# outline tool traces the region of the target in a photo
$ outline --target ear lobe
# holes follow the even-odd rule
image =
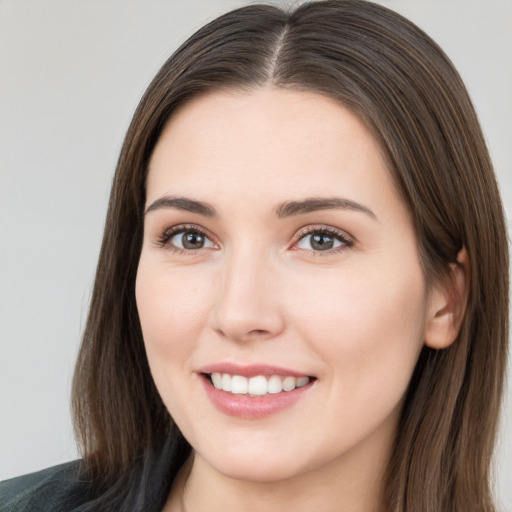
[[[425,332],[425,344],[434,349],[444,349],[451,345],[457,338],[466,308],[468,293],[469,259],[466,249],[462,247],[457,256],[457,263],[450,264],[450,274],[440,285],[433,289],[430,295],[429,308]]]

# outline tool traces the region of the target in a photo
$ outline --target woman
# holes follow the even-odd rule
[[[503,214],[492,168],[474,111],[460,78],[440,49],[418,28],[391,11],[367,2],[341,0],[304,4],[289,14],[270,6],[252,6],[228,13],[198,31],[163,66],[143,97],[126,136],[115,177],[89,317],[75,373],[73,408],[84,461],[8,482],[0,489],[5,510],[116,510],[200,511],[206,509],[400,511],[495,510],[489,487],[489,468],[504,377],[507,339],[508,259]]]

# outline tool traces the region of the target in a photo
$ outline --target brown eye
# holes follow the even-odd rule
[[[300,238],[296,246],[299,249],[311,250],[320,252],[352,245],[352,241],[348,239],[340,233],[322,230],[313,230],[307,233]]]
[[[186,231],[182,231],[173,235],[169,240],[170,244],[177,248],[187,250],[196,250],[208,247],[213,247],[214,245],[209,238],[202,233],[198,231],[194,230],[188,230]]]
[[[335,241],[333,237],[327,235],[319,234],[311,235],[310,244],[313,250],[327,250],[333,248]]]
[[[181,242],[184,248],[189,249],[194,249],[203,248],[205,240],[203,235],[196,233],[183,233]]]

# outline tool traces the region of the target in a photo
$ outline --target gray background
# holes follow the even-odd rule
[[[76,458],[68,406],[72,369],[87,310],[112,175],[122,140],[133,112],[150,79],[177,45],[206,21],[231,8],[249,3],[239,0],[88,0],[0,0],[0,480]],[[509,218],[512,206],[512,0],[384,0],[380,2],[412,19],[442,45],[461,72],[476,105],[496,168]],[[496,460],[497,492],[504,511],[512,511],[512,384],[510,384]]]

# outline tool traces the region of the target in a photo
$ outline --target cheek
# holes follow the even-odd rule
[[[422,346],[426,303],[423,278],[419,268],[405,274],[397,271],[391,288],[381,272],[349,272],[333,281],[323,280],[324,285],[320,290],[313,281],[304,282],[305,289],[299,294],[304,300],[295,300],[295,311],[294,322],[299,330],[297,337],[308,340],[309,348],[323,360],[322,372],[319,376],[327,392],[323,396],[322,408],[329,412],[324,421],[332,426],[333,432],[325,447],[326,452],[333,449],[333,439],[338,439],[336,432],[342,429],[345,435],[335,443],[341,443],[341,450],[379,430],[379,425],[387,424],[390,429],[395,429],[401,404]]]
[[[294,322],[330,369],[332,378],[351,390],[388,385],[403,389],[407,385],[423,343],[426,307],[426,295],[423,276],[419,265],[411,265],[410,260],[408,266],[395,262],[350,268],[329,278],[302,280],[302,291],[294,293]]]
[[[186,357],[193,349],[201,331],[204,327],[207,315],[207,306],[211,301],[211,287],[206,284],[203,276],[197,272],[182,270],[178,272],[147,264],[141,259],[137,275],[136,286],[136,301],[145,344],[152,371],[155,366],[183,365],[186,361]]]
[[[190,388],[184,385],[193,372],[193,357],[208,317],[208,305],[211,301],[211,286],[205,286],[204,280],[206,276],[186,269],[177,270],[160,265],[150,265],[142,256],[137,275],[136,288],[136,300],[148,362],[153,379],[167,410],[171,412],[173,417],[187,432],[191,430],[189,404],[198,402]]]

